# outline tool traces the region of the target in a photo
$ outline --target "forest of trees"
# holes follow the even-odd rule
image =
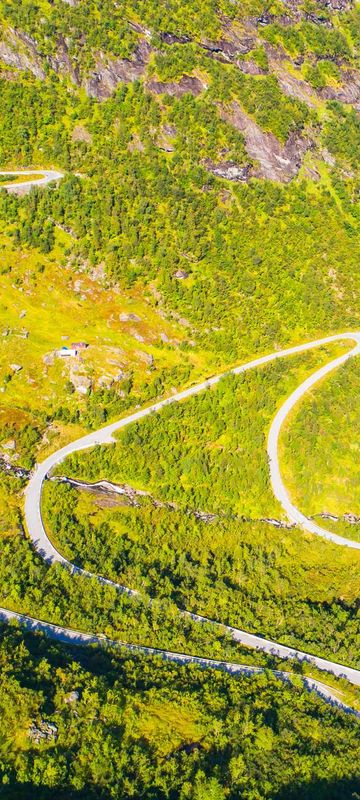
[[[304,694],[299,686],[290,687],[268,674],[252,677],[230,677],[221,672],[211,673],[194,666],[180,667],[154,659],[89,649],[72,649],[46,641],[39,635],[23,634],[16,627],[2,628],[0,632],[0,712],[2,722],[0,736],[0,771],[1,795],[4,800],[25,800],[36,795],[41,800],[108,800],[112,798],[159,800],[178,798],[182,800],[284,800],[355,800],[360,789],[357,767],[359,756],[358,720],[329,708],[313,694]],[[32,729],[41,730],[48,724],[53,725],[51,737],[37,742],[31,735]]]
[[[357,92],[360,43],[358,7],[340,9],[308,0],[294,8],[278,0],[167,0],[1,1],[0,26],[10,56],[0,70],[0,167],[6,169],[58,167],[64,180],[20,197],[0,189],[0,229],[3,335],[8,338],[7,288],[28,299],[31,287],[47,287],[48,267],[71,270],[71,278],[101,272],[103,292],[142,296],[159,319],[176,322],[183,332],[174,345],[167,337],[161,345],[177,356],[160,366],[148,356],[141,368],[134,362],[112,386],[92,386],[80,399],[66,371],[49,377],[49,390],[26,373],[18,354],[28,336],[26,316],[16,329],[16,357],[0,356],[0,605],[43,619],[129,642],[263,666],[267,672],[255,678],[236,678],[116,652],[72,650],[4,625],[0,632],[0,795],[6,799],[89,800],[355,800],[360,796],[358,720],[325,705],[315,695],[305,693],[297,676],[292,687],[275,679],[270,670],[290,665],[237,645],[219,626],[196,624],[178,610],[186,609],[360,668],[358,555],[290,528],[273,526],[263,518],[282,516],[270,489],[265,438],[278,403],[308,374],[343,348],[338,345],[235,378],[229,375],[213,390],[123,430],[116,444],[74,457],[61,466],[61,473],[91,481],[104,477],[149,492],[133,505],[47,480],[42,506],[47,529],[62,552],[77,564],[139,590],[137,599],[56,565],[47,566],[26,539],[22,492],[35,461],[64,438],[76,437],[198,379],[282,347],[359,326],[360,138]],[[284,439],[290,484],[298,487],[301,508],[312,511],[321,483],[327,500],[325,475],[345,475],[347,511],[358,512],[358,472],[349,434],[358,435],[357,369],[355,361],[294,416]],[[285,183],[256,178],[258,163],[240,127],[231,121],[234,108],[247,116],[261,140],[279,148],[279,159],[294,158],[297,176]],[[118,84],[102,103],[88,91],[87,80],[120,58],[139,66],[139,79]],[[214,165],[235,164],[243,177],[238,182],[215,177]],[[46,335],[34,344],[35,357],[45,375]],[[30,734],[50,724],[57,732],[37,743]],[[178,91],[183,75],[198,82],[199,92]],[[358,690],[333,679],[338,689],[358,704]],[[227,58],[225,45],[236,42],[240,50]],[[306,154],[296,155],[296,141],[306,142]],[[162,92],[160,82],[173,82],[172,93]],[[301,674],[311,667],[295,663],[290,668]],[[16,380],[24,380],[23,393],[15,394]],[[32,256],[32,271],[25,266],[24,253]],[[309,490],[308,473],[320,476]]]
[[[68,485],[49,482],[45,485],[43,508],[46,525],[57,546],[69,559],[93,572],[104,574],[152,596],[169,599],[182,608],[304,648],[321,655],[357,665],[360,639],[357,592],[358,557],[356,553],[345,551],[318,540],[310,544],[298,530],[277,529],[260,519],[282,516],[271,493],[266,452],[266,435],[277,405],[306,374],[331,356],[325,348],[292,359],[290,363],[285,359],[242,376],[228,376],[210,391],[170,407],[122,430],[118,435],[119,443],[74,454],[57,468],[58,474],[94,482],[104,478],[148,492],[149,497],[137,498],[139,506],[111,503],[102,507],[101,499],[84,494]],[[204,521],[195,516],[197,511],[216,516]],[[331,570],[332,583],[330,588],[324,565]]]
[[[328,514],[330,519],[317,518],[319,523],[351,539],[360,540],[360,490],[358,453],[360,436],[359,420],[360,402],[360,380],[358,358],[343,366],[310,396],[306,398],[290,419],[282,438],[282,459],[286,479],[295,501],[307,515]],[[309,483],[308,474],[313,477]]]

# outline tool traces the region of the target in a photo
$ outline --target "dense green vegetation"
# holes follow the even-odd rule
[[[34,616],[127,641],[275,667],[277,660],[239,647],[214,626],[193,623],[179,613],[179,606],[359,667],[358,555],[260,520],[281,515],[269,487],[265,445],[268,426],[278,404],[306,374],[335,353],[336,347],[222,382],[216,389],[124,430],[117,444],[71,460],[61,468],[86,479],[109,478],[149,492],[133,506],[48,481],[44,495],[45,520],[60,549],[75,562],[140,590],[137,600],[57,566],[46,567],[23,537],[23,494],[27,469],[66,442],[137,407],[252,356],[359,325],[360,184],[358,98],[359,8],[335,9],[311,0],[297,6],[260,0],[134,1],[1,0],[0,169],[56,167],[65,173],[61,183],[19,197],[0,190],[0,390],[0,604]],[[276,800],[355,799],[360,792],[357,721],[325,707],[318,699],[266,676],[237,679],[94,650],[77,654],[9,628],[0,643],[0,794],[6,798],[145,798],[149,800]],[[306,403],[291,422],[284,445],[288,484],[302,509],[358,513],[356,362],[352,362]],[[56,722],[58,740],[37,746],[28,737],[29,726],[46,718]],[[66,341],[86,340],[91,345],[72,368],[55,357],[56,350]],[[356,527],[339,521],[333,527],[351,536]],[[63,702],[72,688],[80,693],[74,707]],[[271,164],[274,180],[263,180]]]
[[[358,580],[359,558],[318,540],[311,542],[298,531],[277,530],[268,524],[225,520],[206,523],[175,511],[154,509],[152,503],[144,501],[138,509],[116,507],[105,513],[68,487],[56,486],[46,496],[57,544],[66,555],[89,570],[110,576],[132,587],[224,623],[230,624],[340,662],[350,663],[359,668],[360,635],[358,609]]]
[[[261,368],[252,370],[237,376],[229,374],[209,391],[162,409],[160,413],[149,416],[121,430],[117,433],[118,444],[75,453],[56,468],[59,474],[94,481],[105,477],[119,483],[127,483],[148,491],[158,500],[175,502],[180,509],[194,509],[230,518],[234,515],[253,518],[278,515],[281,511],[270,489],[266,447],[267,432],[277,407],[304,377],[324,362],[331,360],[331,353],[343,352],[350,345],[337,342],[332,348],[321,348],[294,358],[283,358]]]
[[[60,800],[104,800],[111,797],[156,799],[207,800],[270,799],[315,800],[355,798],[360,787],[357,765],[359,757],[358,721],[350,716],[330,709],[314,695],[304,695],[298,685],[291,687],[267,674],[251,678],[226,676],[222,673],[210,673],[193,666],[180,667],[152,659],[95,650],[70,649],[12,628],[0,631],[0,704],[2,723],[0,742],[0,764],[1,794],[4,800],[21,800],[35,795],[41,800],[56,797]],[[48,740],[38,744],[28,736],[32,723],[38,728],[49,722],[55,726],[55,734]]]
[[[1,604],[16,610],[77,629],[105,633],[110,637],[141,644],[154,645],[154,639],[159,647],[191,652],[196,655],[207,653],[210,657],[230,658],[241,661],[245,653],[252,661],[253,655],[235,644],[225,636],[221,628],[193,623],[189,618],[181,617],[172,602],[160,602],[149,605],[147,597],[131,598],[110,586],[101,586],[97,581],[80,576],[73,576],[61,566],[47,568],[39,556],[34,556],[29,544],[19,537],[10,541],[1,540]],[[260,655],[260,663],[267,663],[264,659]],[[258,663],[256,654],[254,663]]]
[[[266,39],[273,44],[281,42],[291,55],[303,55],[310,52],[315,57],[333,59],[340,58],[347,59],[351,54],[351,49],[348,41],[346,37],[341,31],[323,26],[310,22],[303,22],[297,26],[286,27],[278,24],[271,25],[265,28],[263,34]]]
[[[341,551],[333,565],[335,548],[319,540],[311,541],[297,530],[287,531],[257,521],[263,517],[279,517],[280,512],[270,491],[266,453],[267,431],[276,408],[310,370],[332,357],[326,348],[297,357],[290,362],[284,359],[239,377],[228,376],[210,391],[165,409],[119,432],[119,443],[73,455],[57,468],[59,474],[94,481],[105,477],[119,483],[127,483],[150,494],[135,508],[114,503],[104,507],[67,485],[48,483],[45,488],[44,507],[46,523],[60,550],[69,558],[90,571],[100,572],[153,596],[169,598],[183,608],[301,647],[338,660],[358,664],[360,633],[357,609],[358,575],[358,554]],[[196,510],[217,515],[214,520],[203,521],[195,517]]]
[[[88,178],[68,176],[55,191],[37,191],[21,200],[3,193],[0,210],[19,246],[35,246],[47,252],[53,245],[55,222],[74,231],[67,248],[68,255],[94,265],[103,259],[110,275],[124,288],[154,281],[168,309],[186,318],[196,327],[196,344],[217,354],[217,362],[227,363],[252,352],[326,330],[356,326],[359,314],[354,292],[358,292],[357,255],[359,245],[357,191],[356,181],[342,184],[340,201],[337,197],[338,183],[314,187],[302,182],[283,187],[255,182],[248,186],[235,185],[222,197],[220,184],[200,165],[195,147],[197,104],[206,100],[177,99],[169,104],[169,119],[177,121],[179,149],[170,158],[149,139],[149,126],[160,127],[159,107],[140,86],[124,87],[101,107],[87,100],[85,106],[74,97],[73,127],[87,113],[86,126],[92,136],[92,143],[70,141],[70,131],[56,122],[65,107],[60,104],[47,127],[41,117],[52,93],[50,109],[58,103],[51,86],[41,92],[31,80],[23,96],[28,121],[26,138],[21,124],[14,129],[12,114],[19,105],[20,84],[4,83],[8,112],[3,118],[9,130],[0,136],[3,143],[3,159],[23,163],[40,158],[39,144],[46,158],[66,168],[86,170]],[[205,137],[204,156],[210,156],[229,139],[230,152],[244,152],[238,138],[219,119],[214,129],[214,139]],[[190,279],[180,282],[173,277],[178,268],[187,270]],[[129,149],[135,135],[142,143],[144,150]],[[26,93],[31,92],[34,116],[27,111]],[[341,301],[336,289],[334,274],[343,293]],[[266,302],[271,285],[272,303]],[[119,133],[119,114],[123,122]],[[271,107],[279,104],[270,98]]]
[[[360,435],[359,414],[360,406],[359,399],[360,383],[358,358],[344,366],[302,402],[292,415],[283,436],[282,447],[282,458],[284,474],[297,504],[308,516],[325,512],[331,515],[342,517],[347,514],[360,518],[360,491],[358,455]],[[350,538],[358,539],[360,535],[360,525],[347,522],[345,518],[338,521],[318,518],[320,524]],[[307,480],[310,473],[311,481]]]
[[[109,0],[84,0],[80,3],[64,4],[63,0],[41,0],[35,4],[32,0],[26,0],[20,5],[14,0],[3,0],[1,4],[2,16],[5,22],[33,36],[40,44],[41,52],[47,55],[54,54],[56,37],[67,36],[70,52],[83,69],[92,63],[91,55],[94,49],[100,49],[112,55],[125,57],[131,54],[139,38],[134,30],[133,22],[140,24],[141,28],[150,29],[154,38],[163,31],[196,37],[204,36],[215,37],[221,33],[220,15],[238,18],[262,12],[264,0],[241,0],[234,3],[229,0],[197,0],[190,5],[184,0],[170,0],[160,5],[152,0],[127,0],[119,6]],[[267,6],[274,13],[283,10],[282,3],[277,0]]]

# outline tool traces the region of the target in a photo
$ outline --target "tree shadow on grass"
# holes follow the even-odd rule
[[[272,800],[360,800],[360,766],[358,776],[340,778],[335,780],[315,779],[305,783],[303,782],[289,784],[283,787],[275,794],[271,796]]]
[[[78,791],[71,787],[67,786],[42,787],[31,783],[19,783],[15,781],[0,787],[0,794],[1,800],[110,800],[111,796],[105,789],[91,785],[87,785],[82,789]]]
[[[307,783],[301,782],[286,785],[275,794],[271,794],[271,800],[360,800],[360,774],[359,777],[346,778],[330,781],[323,779],[316,779]],[[40,787],[31,783],[19,783],[15,782],[0,788],[0,794],[1,800],[107,800],[114,796],[108,793],[106,789],[87,784],[83,789],[78,791],[70,787],[63,786],[50,788]],[[148,794],[146,790],[142,796],[145,800],[155,800],[153,790],[149,787]],[[229,799],[234,800],[240,800],[239,795],[233,795],[230,790]],[[172,797],[176,800],[177,794],[172,795]],[[161,793],[157,797],[163,797]],[[123,800],[127,799],[122,795]]]

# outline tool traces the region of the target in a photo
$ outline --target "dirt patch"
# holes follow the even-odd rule
[[[72,141],[79,141],[88,143],[92,143],[92,136],[88,130],[83,126],[83,125],[79,124],[74,127],[72,134]]]

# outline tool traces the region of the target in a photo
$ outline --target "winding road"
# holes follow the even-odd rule
[[[63,174],[55,170],[36,170],[18,171],[14,170],[12,171],[0,171],[0,176],[6,176],[6,175],[19,177],[26,176],[31,176],[38,175],[38,178],[31,178],[30,180],[17,183],[12,182],[8,183],[0,183],[0,188],[6,189],[8,192],[16,194],[24,194],[30,191],[34,186],[45,186],[51,182],[60,180],[63,176]]]
[[[66,445],[37,465],[25,490],[25,516],[28,533],[35,548],[47,563],[59,562],[68,567],[71,572],[97,578],[101,582],[133,596],[139,595],[137,591],[119,584],[100,575],[94,575],[75,566],[62,556],[50,541],[44,526],[41,514],[41,498],[43,483],[50,471],[72,453],[115,441],[114,434],[122,428],[159,411],[166,406],[194,396],[217,384],[228,372],[210,378],[149,406]],[[283,509],[290,520],[309,532],[327,539],[338,545],[360,550],[360,543],[339,536],[317,525],[292,504],[281,475],[278,453],[278,444],[281,428],[292,408],[311,387],[350,358],[360,354],[360,332],[344,332],[276,352],[253,360],[230,370],[230,374],[238,375],[281,358],[299,354],[320,346],[343,340],[354,341],[354,347],[318,370],[303,382],[287,399],[278,411],[270,428],[267,447],[272,488]],[[110,641],[103,637],[76,631],[23,615],[1,608],[0,616],[4,620],[17,619],[25,628],[39,630],[60,641],[75,644],[107,644],[150,655],[157,655],[181,663],[197,663],[205,667],[222,668],[231,673],[242,672],[250,674],[262,672],[262,668],[249,667],[145,647]],[[336,676],[345,678],[354,685],[360,686],[360,671],[298,650],[279,643],[183,610],[181,614],[189,615],[196,623],[210,622],[226,630],[238,643],[284,658],[307,662]],[[325,699],[349,710],[329,687],[316,680],[304,678],[304,688],[315,690]],[[41,171],[41,175],[52,176],[41,181],[42,184],[61,177],[60,173]],[[274,674],[289,680],[291,673],[278,671]],[[31,185],[39,185],[38,181],[30,181]]]
[[[116,441],[113,434],[122,428],[159,411],[167,405],[182,401],[203,391],[219,382],[228,373],[223,373],[149,406],[66,445],[37,466],[25,490],[25,515],[28,531],[35,548],[48,563],[60,562],[66,565],[72,572],[94,577],[105,584],[111,585],[134,596],[139,593],[135,590],[121,585],[103,576],[94,576],[67,561],[51,542],[45,529],[41,514],[41,497],[43,482],[52,469],[72,453]],[[318,381],[352,357],[360,353],[360,332],[354,333],[346,332],[276,352],[235,368],[231,372],[236,375],[278,359],[304,352],[311,349],[340,340],[348,340],[356,342],[354,348],[333,360],[305,380],[280,408],[271,426],[268,441],[268,451],[272,484],[275,493],[289,517],[310,532],[324,537],[340,545],[360,550],[360,542],[355,542],[341,537],[316,525],[292,505],[282,480],[278,457],[278,440],[281,427],[289,412],[306,391]],[[230,626],[223,626],[238,643],[281,657],[308,661],[320,669],[330,671],[335,675],[345,677],[354,684],[360,685],[360,671],[298,650]],[[182,612],[190,615],[193,620],[199,622],[210,622],[207,618],[188,612]],[[210,620],[215,624],[221,624]]]
[[[104,637],[79,631],[48,623],[4,609],[0,607],[0,619],[9,623],[16,621],[24,628],[32,632],[40,632],[52,639],[68,645],[87,646],[91,645],[126,651],[152,657],[158,657],[164,660],[182,665],[194,664],[207,669],[219,669],[231,675],[242,674],[247,676],[271,673],[277,678],[289,683],[295,678],[295,673],[277,670],[269,670],[265,668],[251,665],[246,665],[206,658],[149,647],[120,642],[119,640],[111,640]],[[304,688],[308,691],[314,691],[324,700],[332,705],[340,708],[344,711],[360,718],[360,712],[343,702],[336,691],[331,687],[318,680],[309,677],[296,674],[297,680],[301,680]]]

